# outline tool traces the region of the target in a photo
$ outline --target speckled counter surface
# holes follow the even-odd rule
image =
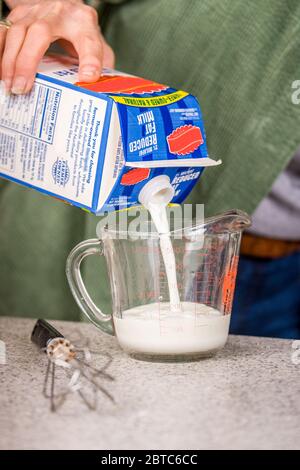
[[[154,449],[300,449],[300,366],[292,363],[292,341],[243,337],[230,337],[227,347],[215,357],[191,363],[171,364],[140,362],[126,356],[118,347],[115,339],[103,334],[91,325],[65,322],[54,322],[55,326],[64,334],[72,337],[79,330],[90,338],[100,351],[109,351],[114,359],[108,371],[115,377],[115,381],[105,386],[114,397],[116,404],[111,404],[105,397],[100,397],[98,411],[89,411],[77,396],[72,396],[57,413],[50,413],[49,404],[42,394],[42,390],[47,361],[45,356],[39,352],[29,340],[34,320],[0,317],[0,338],[6,343],[7,355],[7,365],[0,365],[0,449]]]

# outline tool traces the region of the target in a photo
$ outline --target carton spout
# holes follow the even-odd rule
[[[167,175],[160,175],[155,177],[145,184],[141,191],[140,191],[138,199],[141,204],[148,209],[150,206],[166,206],[170,203],[174,196],[175,191],[171,184],[170,179]]]

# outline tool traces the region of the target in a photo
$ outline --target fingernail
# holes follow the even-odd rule
[[[13,82],[11,90],[12,93],[17,95],[20,94],[24,93],[26,88],[26,79],[23,77],[17,77]]]
[[[98,69],[94,67],[85,67],[81,69],[80,68],[80,72],[79,70],[81,76],[91,77],[97,75],[99,73],[99,69]]]

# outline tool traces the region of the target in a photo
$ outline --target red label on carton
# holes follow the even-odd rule
[[[199,146],[203,144],[204,140],[200,128],[197,126],[189,125],[185,125],[175,129],[167,138],[169,149],[171,153],[179,155],[185,155],[194,152]]]
[[[134,169],[130,170],[122,176],[120,183],[121,185],[128,186],[136,184],[148,178],[150,174],[150,169],[144,168],[136,168],[138,169]]]
[[[98,81],[90,84],[77,82],[77,85],[88,89],[94,91],[104,93],[138,94],[159,92],[167,89],[168,87],[164,85],[143,78],[137,77],[117,75],[103,75]]]

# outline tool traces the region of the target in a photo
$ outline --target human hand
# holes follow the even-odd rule
[[[8,4],[13,8],[7,18],[12,23],[8,29],[4,26],[0,26],[0,50],[1,78],[7,91],[16,94],[27,93],[32,87],[39,62],[47,50],[50,44],[58,40],[62,46],[71,56],[78,57],[79,63],[79,81],[94,82],[99,78],[103,66],[112,68],[114,64],[114,53],[101,34],[98,22],[98,15],[95,9],[86,5],[80,0],[11,0]]]

